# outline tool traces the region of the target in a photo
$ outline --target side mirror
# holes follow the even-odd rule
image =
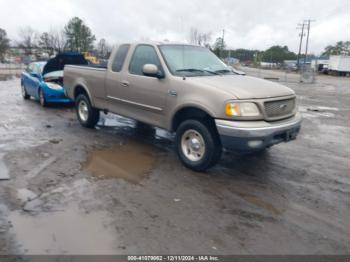
[[[163,73],[159,70],[157,66],[153,64],[145,64],[143,67],[143,74],[146,76],[159,78],[160,79],[164,77]]]

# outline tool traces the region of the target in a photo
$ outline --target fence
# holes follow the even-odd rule
[[[21,73],[26,67],[25,65],[21,64],[1,64],[0,62],[0,80],[2,80],[13,77],[14,76],[19,76]]]
[[[247,75],[265,79],[267,80],[279,82],[300,83],[300,82],[307,83],[315,83],[316,79],[316,73],[311,69],[306,68],[301,70],[300,72],[296,72],[291,70],[279,70],[275,69],[275,70],[260,68],[245,67],[241,67],[240,70],[244,71]]]

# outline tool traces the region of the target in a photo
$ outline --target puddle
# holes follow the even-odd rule
[[[4,154],[0,154],[0,181],[2,180],[6,180],[10,179],[9,172],[4,162],[3,161]]]
[[[319,106],[315,107],[307,107],[301,106],[300,105],[299,110],[305,118],[315,118],[322,117],[329,118],[333,118],[335,117],[335,113],[333,112],[338,112],[339,110],[338,108],[332,107]]]
[[[12,224],[12,230],[19,245],[21,250],[27,254],[35,255],[44,254],[51,254],[56,255],[60,254],[89,255],[98,255],[115,254],[117,246],[115,236],[115,232],[110,227],[110,222],[107,215],[103,212],[97,212],[86,214],[77,207],[73,207],[61,212],[43,213],[37,216],[28,215],[18,211],[10,213],[8,219]]]
[[[277,215],[281,214],[281,212],[271,204],[262,200],[255,196],[249,194],[243,193],[237,193],[239,196],[248,202],[258,207],[269,211],[275,215]]]
[[[102,178],[121,178],[129,182],[137,184],[151,172],[155,167],[157,163],[156,151],[154,147],[144,144],[129,142],[123,145],[119,145],[112,148],[104,149],[94,149],[89,152],[88,159],[83,165],[83,169],[93,174],[94,176]]]

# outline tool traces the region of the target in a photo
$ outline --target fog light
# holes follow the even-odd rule
[[[263,145],[263,141],[259,140],[253,140],[255,141],[250,141],[248,142],[248,146],[251,148],[258,148],[262,146]]]

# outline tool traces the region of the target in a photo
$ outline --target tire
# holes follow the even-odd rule
[[[27,92],[23,83],[21,83],[21,91],[23,99],[27,100],[31,97],[27,94]]]
[[[92,107],[92,106],[89,99],[86,94],[82,94],[77,97],[75,104],[77,116],[80,123],[83,127],[90,128],[94,128],[98,122],[99,121],[100,113],[98,109]]]
[[[42,107],[47,107],[48,104],[47,104],[44,93],[41,87],[39,90],[39,101]]]
[[[217,164],[217,163],[221,157],[222,151],[222,146],[218,134],[214,127],[211,127],[211,124],[205,122],[200,120],[187,120],[182,122],[177,130],[176,135],[176,143],[177,153],[183,165],[192,170],[197,172],[201,172],[206,170]]]

